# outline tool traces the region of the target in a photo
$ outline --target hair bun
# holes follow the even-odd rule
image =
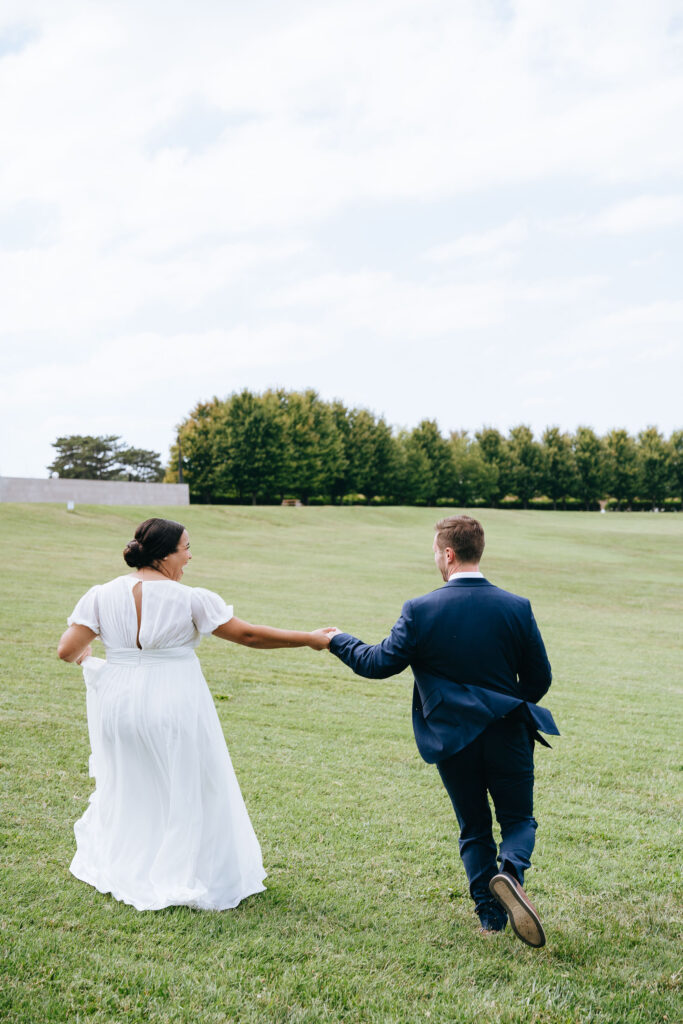
[[[143,553],[143,548],[137,539],[132,539],[123,551],[123,556],[125,561],[130,567],[139,568],[142,564],[144,560]]]
[[[129,542],[123,552],[124,561],[130,566],[135,568],[154,567],[167,556],[177,550],[181,538],[185,530],[183,525],[174,521],[157,518],[153,518],[144,521],[136,529],[134,539]]]

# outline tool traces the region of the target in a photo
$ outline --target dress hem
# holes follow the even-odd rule
[[[266,887],[262,884],[267,875],[263,875],[261,880],[248,883],[243,894],[226,901],[214,901],[188,896],[183,898],[179,895],[166,897],[150,903],[142,903],[116,887],[97,879],[97,873],[88,871],[85,867],[74,867],[73,862],[69,869],[73,876],[91,886],[104,895],[110,895],[118,901],[133,907],[139,912],[160,910],[175,906],[186,906],[191,909],[210,911],[220,911],[234,909],[244,900],[261,892],[266,891]]]

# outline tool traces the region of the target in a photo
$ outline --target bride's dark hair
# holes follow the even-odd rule
[[[152,565],[177,549],[180,538],[185,529],[183,525],[175,521],[158,518],[152,518],[140,523],[135,532],[134,539],[129,542],[123,552],[123,556],[126,563],[133,568],[141,568]]]

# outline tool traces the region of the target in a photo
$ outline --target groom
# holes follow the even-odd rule
[[[504,930],[508,919],[516,935],[529,946],[544,946],[545,936],[538,914],[523,888],[525,870],[529,868],[537,824],[533,816],[534,741],[549,746],[539,733],[559,734],[549,711],[535,706],[551,685],[551,667],[528,600],[494,587],[478,570],[485,543],[482,524],[467,515],[444,518],[435,525],[434,559],[446,584],[432,593],[407,601],[389,637],[373,647],[340,630],[330,634],[330,651],[362,677],[385,678],[411,666],[414,675],[413,726],[418,748],[425,761],[435,764],[454,807],[460,828],[460,851],[483,935]],[[497,866],[488,793],[491,797],[502,836]]]

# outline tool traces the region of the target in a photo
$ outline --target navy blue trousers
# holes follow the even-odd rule
[[[488,888],[489,881],[500,870],[509,871],[522,885],[534,846],[537,823],[533,816],[533,787],[534,781],[533,748],[534,743],[525,721],[515,713],[492,723],[467,747],[436,765],[453,805],[460,828],[460,854],[468,877],[470,893],[478,913],[491,905],[492,898]],[[492,800],[502,839],[499,853],[492,832],[492,820],[488,794]]]

